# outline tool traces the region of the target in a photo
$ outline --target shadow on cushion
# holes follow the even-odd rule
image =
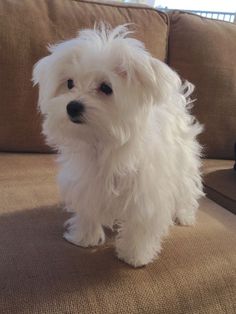
[[[199,213],[198,222],[195,227],[184,227],[174,226],[163,245],[163,251],[157,260],[144,268],[134,269],[119,261],[115,256],[112,237],[110,233],[107,244],[99,248],[83,249],[66,242],[62,237],[64,221],[68,218],[68,213],[64,213],[58,206],[29,209],[1,215],[0,220],[1,235],[0,240],[0,305],[1,313],[108,313],[224,313],[233,313],[234,282],[234,275],[235,255],[233,249],[235,242],[234,231],[235,223],[232,219],[231,214],[205,198],[201,203],[201,209]]]

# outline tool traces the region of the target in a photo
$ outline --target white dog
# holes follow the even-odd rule
[[[60,172],[58,177],[60,189],[67,208],[76,214],[66,222],[67,230],[64,235],[65,239],[77,245],[84,247],[96,246],[104,243],[105,237],[103,226],[112,227],[116,223],[120,227],[116,241],[116,249],[118,258],[136,267],[149,263],[160,252],[162,237],[167,234],[168,228],[176,220],[183,225],[190,225],[194,223],[199,197],[203,195],[200,171],[200,146],[195,138],[203,129],[189,113],[191,105],[188,97],[193,89],[190,83],[182,84],[179,76],[166,65],[149,54],[139,40],[127,37],[130,33],[125,25],[119,26],[112,30],[102,24],[97,28],[81,31],[77,38],[49,47],[51,54],[38,62],[35,66],[33,74],[34,83],[39,85],[39,107],[44,116],[43,131],[49,144],[57,149],[59,153]]]

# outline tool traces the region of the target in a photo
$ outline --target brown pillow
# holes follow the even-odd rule
[[[85,1],[53,0],[22,0],[18,1],[0,0],[0,6],[0,95],[1,99],[0,110],[0,151],[14,151],[45,152],[49,150],[40,134],[41,126],[41,119],[37,111],[37,100],[38,92],[37,87],[33,88],[31,80],[33,64],[48,53],[46,48],[48,44],[74,37],[81,28],[93,27],[95,21],[105,21],[114,26],[120,24],[132,22],[136,24],[136,37],[143,41],[152,54],[162,60],[165,60],[168,31],[168,21],[166,15],[148,7],[112,3],[108,4]]]
[[[205,151],[207,157],[214,158],[233,159],[233,152],[232,148],[235,140],[236,130],[236,25],[232,23],[208,19],[194,15],[181,12],[176,12],[170,15],[170,28],[168,61],[169,65],[173,68],[183,77],[194,83],[196,87],[195,96],[197,99],[193,112],[197,117],[205,126],[205,131],[200,137],[200,141],[206,146]]]

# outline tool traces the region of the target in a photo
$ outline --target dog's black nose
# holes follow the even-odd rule
[[[85,110],[83,103],[79,102],[74,100],[74,101],[69,102],[67,105],[67,112],[69,116],[73,122],[80,122],[79,119],[81,117]]]

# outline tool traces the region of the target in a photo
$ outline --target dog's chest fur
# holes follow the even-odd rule
[[[126,208],[132,197],[136,193],[133,193],[136,187],[135,184],[137,182],[138,170],[137,160],[132,161],[126,156],[121,156],[126,152],[119,153],[112,151],[102,151],[89,146],[83,146],[81,149],[73,153],[69,152],[64,153],[59,157],[60,169],[58,177],[59,184],[64,202],[67,209],[78,212],[82,208],[86,210],[87,207],[91,213],[91,208],[94,208],[94,214],[104,218],[104,225],[112,225],[115,219],[119,219],[119,216],[123,216]],[[130,166],[132,162],[132,168]]]

